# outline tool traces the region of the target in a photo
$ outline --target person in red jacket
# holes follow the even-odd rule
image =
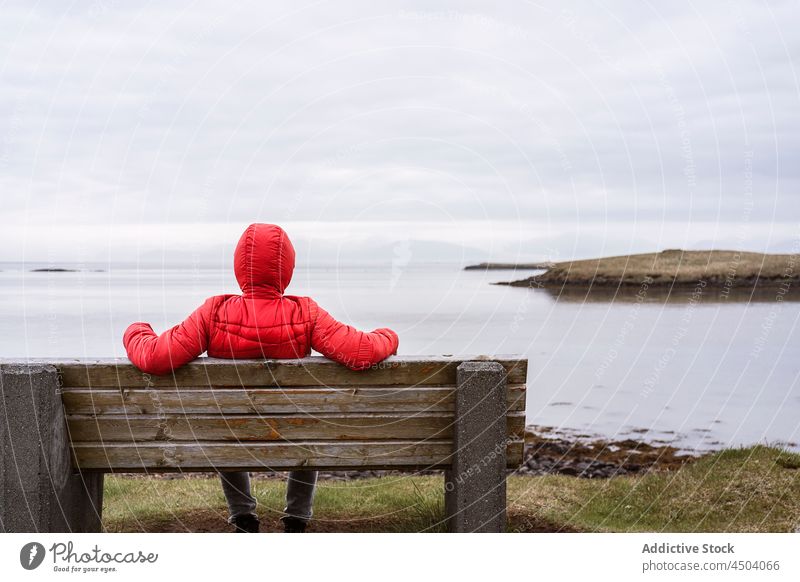
[[[155,375],[167,374],[207,352],[210,357],[235,359],[252,358],[299,358],[309,355],[312,349],[352,370],[364,370],[396,353],[399,339],[396,333],[385,327],[366,333],[339,322],[309,297],[283,295],[291,280],[295,264],[295,250],[285,231],[276,224],[251,224],[241,236],[234,253],[234,270],[242,295],[218,295],[209,298],[184,321],[158,336],[147,322],[132,323],[124,333],[123,341],[128,357],[135,366],[144,372]],[[231,515],[229,520],[238,532],[257,532],[259,523],[256,511],[256,501],[250,490],[249,474],[245,472],[219,472]],[[282,518],[286,532],[303,532],[310,519],[317,475],[316,471],[294,471],[289,474],[286,509]]]

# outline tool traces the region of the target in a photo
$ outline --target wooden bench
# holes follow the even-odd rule
[[[3,446],[0,479],[0,531],[101,531],[103,473],[231,470],[354,469],[445,470],[445,507],[450,531],[503,531],[505,526],[505,469],[522,463],[527,360],[516,357],[393,357],[367,371],[354,372],[319,356],[297,360],[222,360],[201,358],[170,375],[160,377],[143,374],[126,359],[22,361],[0,360],[0,440]]]

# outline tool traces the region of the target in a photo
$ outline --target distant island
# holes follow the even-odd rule
[[[667,286],[691,287],[700,284],[717,289],[763,286],[788,286],[800,284],[800,256],[784,254],[767,254],[748,252],[717,250],[689,251],[678,250],[666,250],[659,253],[649,253],[554,263],[545,273],[519,280],[495,284],[526,287],[600,286],[604,287]]]
[[[99,273],[106,271],[103,269],[91,269],[87,270],[66,268],[58,267],[46,267],[44,268],[40,268],[30,269],[30,272],[39,273],[65,273],[84,272],[88,272]]]
[[[476,265],[471,265],[464,267],[464,270],[537,270],[548,269],[554,266],[554,263],[550,262],[524,263],[506,263],[484,262]]]

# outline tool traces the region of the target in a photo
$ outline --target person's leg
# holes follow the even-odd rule
[[[219,472],[229,511],[229,523],[233,523],[237,517],[250,516],[257,518],[256,510],[257,502],[251,493],[250,480],[248,472]]]
[[[318,474],[318,471],[290,471],[287,486],[285,516],[281,519],[286,523],[288,518],[293,518],[300,521],[304,524],[308,522],[311,518],[313,513],[313,502]]]

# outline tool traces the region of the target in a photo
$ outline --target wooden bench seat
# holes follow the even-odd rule
[[[22,450],[24,438],[42,440],[37,468],[73,473],[60,479],[71,486],[40,484],[54,489],[50,505],[73,504],[58,515],[45,508],[29,529],[9,527],[14,517],[0,506],[4,531],[91,531],[99,529],[103,472],[324,469],[329,470],[382,469],[409,470],[444,469],[448,520],[453,531],[502,531],[505,521],[505,469],[522,463],[525,416],[526,360],[518,357],[440,357],[394,357],[366,371],[354,372],[319,356],[295,360],[220,360],[203,357],[167,376],[156,377],[140,372],[127,359],[0,361],[4,412],[30,417],[27,427],[5,428],[12,454],[3,453],[4,475],[14,473],[13,452]],[[76,515],[90,513],[93,519]]]

